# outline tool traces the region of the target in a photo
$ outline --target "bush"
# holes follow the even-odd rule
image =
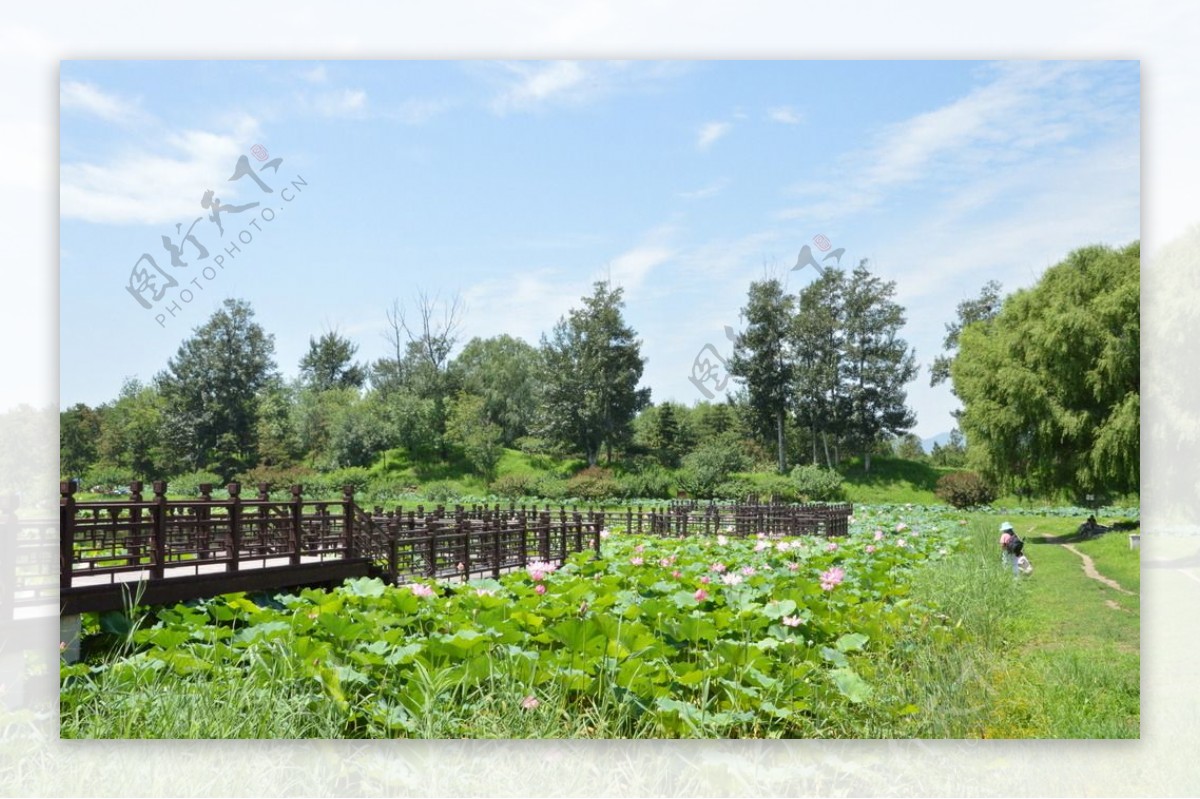
[[[598,467],[589,467],[572,477],[567,483],[568,495],[589,501],[600,501],[619,496],[620,486],[609,470]]]
[[[745,470],[748,466],[747,459],[741,451],[733,446],[710,442],[684,457],[679,477],[680,488],[695,498],[712,498],[718,486],[725,481],[731,473]]]
[[[226,485],[218,474],[206,471],[198,471],[176,476],[168,480],[168,493],[193,497],[201,496],[200,485],[206,483],[211,484],[214,489],[222,488]],[[249,486],[255,486],[252,482]]]
[[[131,470],[109,465],[99,464],[86,471],[81,480],[79,490],[104,494],[127,493],[129,484],[136,478]]]
[[[618,478],[618,483],[621,497],[627,499],[645,498],[650,499],[662,499],[671,497],[671,476],[666,470],[656,465],[646,467],[637,472],[631,473]]]
[[[804,501],[821,501],[825,502],[843,500],[845,495],[842,475],[834,470],[812,464],[793,467],[790,478],[798,499]]]
[[[366,468],[356,466],[331,471],[321,476],[319,481],[325,494],[341,496],[344,486],[348,485],[352,486],[356,494],[364,492],[367,488],[371,479],[370,471]]]
[[[249,470],[238,476],[237,480],[243,485],[243,493],[249,488],[257,488],[258,483],[265,482],[271,486],[272,493],[288,493],[291,486],[297,484],[302,485],[302,491],[311,490],[308,487],[313,485],[322,478],[312,469],[304,466],[260,466]],[[223,487],[224,483],[218,479],[213,481],[214,485]]]
[[[533,481],[528,475],[508,474],[500,477],[491,483],[490,489],[496,495],[513,499],[532,495],[533,487]]]
[[[975,472],[962,471],[946,474],[937,481],[935,493],[939,498],[956,508],[967,508],[988,505],[996,499],[997,493],[995,487]]]
[[[756,488],[758,493],[763,501],[798,502],[805,496],[801,491],[795,480],[786,476],[774,474],[758,481]]]
[[[531,488],[532,495],[541,498],[551,500],[561,500],[566,498],[569,494],[567,481],[549,476],[545,476],[536,480],[533,484]]]
[[[749,497],[759,494],[759,490],[752,481],[746,478],[732,478],[717,485],[712,493],[715,498],[734,501],[744,501]]]
[[[436,481],[427,484],[423,487],[421,492],[428,500],[443,504],[458,499],[463,493],[459,485],[451,481]]]

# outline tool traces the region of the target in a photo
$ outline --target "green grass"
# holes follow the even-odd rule
[[[933,505],[941,503],[934,493],[937,480],[944,474],[955,470],[930,465],[926,463],[882,456],[876,456],[871,459],[870,471],[864,471],[861,458],[850,458],[839,466],[838,471],[843,475],[848,501],[860,503],[907,503]]]

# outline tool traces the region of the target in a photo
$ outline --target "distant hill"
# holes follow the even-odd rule
[[[927,454],[931,452],[932,448],[935,443],[944,447],[949,441],[951,434],[949,430],[935,435],[929,438],[922,439],[921,443],[924,450]]]

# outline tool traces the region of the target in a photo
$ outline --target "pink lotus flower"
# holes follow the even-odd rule
[[[725,564],[718,562],[714,562],[710,567],[710,571],[718,573],[722,573],[726,571],[726,567]]]
[[[707,575],[703,575],[699,578],[699,582],[706,585],[710,583],[710,579]]]
[[[674,557],[669,557],[660,559],[659,564],[660,566],[665,568],[671,566],[674,561]]]
[[[828,552],[834,552],[838,550],[838,544],[835,542],[829,542],[824,549]]]
[[[695,592],[694,597],[697,602],[703,602],[707,600],[709,596],[707,592],[703,589],[699,589]]]
[[[847,520],[849,524],[854,524],[855,522],[855,518],[853,515],[849,515]]]
[[[759,532],[757,533],[756,534],[756,538],[761,540],[766,538],[766,534],[763,532]]]
[[[728,538],[722,534],[717,535],[717,541],[718,545],[725,546],[728,542]]]
[[[775,549],[780,552],[785,552],[792,548],[792,543],[788,541],[781,541],[776,543]]]
[[[801,625],[802,619],[798,616],[783,616],[781,622],[784,626],[791,627],[797,627]]]
[[[535,591],[538,595],[542,595],[546,593],[546,585],[543,583],[538,583],[535,587]]]
[[[532,710],[538,707],[540,704],[539,700],[531,695],[526,697],[522,700],[521,707],[525,710]]]
[[[743,582],[743,578],[741,575],[734,573],[729,573],[722,576],[722,581],[724,584],[732,586],[737,585]]]
[[[675,579],[679,579],[682,575],[682,574],[679,570],[676,570],[672,571],[671,576]]]
[[[865,548],[865,553],[872,554],[876,551],[876,547],[873,545],[867,545]]]
[[[903,548],[907,546],[907,543],[905,539],[901,538],[896,541],[896,545],[899,547]]]
[[[639,556],[634,557],[630,558],[630,563],[635,566],[641,566],[644,562],[643,558]]]
[[[490,589],[478,588],[475,592],[477,596],[495,596],[495,591]]]
[[[787,565],[788,570],[794,572],[799,569],[799,563],[794,562],[789,562]]]
[[[634,546],[634,552],[638,553],[642,553],[644,550],[644,545],[638,545]]]
[[[883,540],[884,534],[881,529],[877,529],[874,533],[874,540],[878,541]]]
[[[756,573],[756,569],[752,566],[746,566],[741,569],[741,573],[746,576],[752,576]]]
[[[419,583],[415,583],[410,586],[410,589],[414,595],[424,598],[433,597],[436,593],[430,586]]]
[[[839,584],[842,583],[845,577],[845,573],[843,569],[839,567],[835,567],[820,574],[821,586],[823,590],[830,591]]]
[[[610,537],[611,533],[607,528],[602,528],[600,535],[602,539]]]
[[[897,532],[901,532],[908,529],[908,525],[903,522],[896,523],[895,530]]]
[[[754,552],[760,552],[767,549],[771,549],[771,544],[765,540],[761,540],[756,543],[754,548]]]

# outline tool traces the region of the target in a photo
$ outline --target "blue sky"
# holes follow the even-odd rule
[[[1138,62],[478,62],[94,62],[64,61],[60,88],[61,404],[113,399],[126,376],[149,380],[226,297],[247,299],[276,344],[276,360],[291,377],[310,337],[332,328],[356,341],[363,361],[385,354],[386,311],[394,299],[411,304],[416,292],[462,295],[467,307],[463,338],[511,333],[533,343],[602,278],[626,287],[626,317],[641,336],[652,399],[691,403],[703,397],[688,380],[695,357],[707,343],[726,353],[723,325],[735,326],[750,282],[773,273],[799,291],[813,270],[789,271],[802,247],[820,234],[845,251],[843,267],[867,257],[907,309],[906,337],[923,369],[908,391],[923,438],[950,429],[955,402],[947,387],[929,388],[927,371],[957,304],[994,278],[1008,290],[1029,285],[1073,248],[1092,243],[1122,245],[1139,237],[1140,79]],[[131,270],[144,252],[179,283],[145,310],[127,290]],[[176,268],[160,241],[199,218],[193,232],[210,257],[187,245]],[[200,204],[210,188],[224,205],[260,205],[222,215],[223,237]],[[280,157],[278,168],[255,173],[273,190],[267,195],[248,178],[228,180],[240,155],[256,170]]]

